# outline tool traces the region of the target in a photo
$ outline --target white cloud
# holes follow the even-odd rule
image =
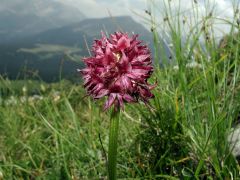
[[[55,0],[69,5],[73,6],[78,9],[89,18],[98,18],[110,16],[110,15],[115,16],[121,16],[126,15],[133,16],[133,18],[138,19],[140,18],[133,13],[136,12],[143,14],[144,13],[144,9],[146,9],[146,0],[100,0]]]
[[[225,34],[229,32],[230,24],[226,24],[226,21],[222,20],[216,20],[219,19],[223,19],[233,21],[233,16],[234,12],[232,2],[232,0],[197,0],[197,3],[194,3],[194,0],[149,0],[153,12],[156,18],[159,29],[164,30],[168,29],[163,19],[167,14],[171,16],[167,17],[175,21],[179,16],[182,21],[186,21],[186,23],[183,27],[186,35],[189,31],[195,25],[203,20],[208,15],[212,13],[212,18],[211,22],[215,30],[215,36],[220,37]],[[236,3],[234,7],[238,6],[238,4],[235,0]],[[171,10],[171,13],[168,12]],[[201,28],[201,26],[198,27]]]
[[[193,21],[193,14],[196,13],[196,8],[199,14],[198,21],[204,16],[208,13],[214,8],[214,16],[221,18],[226,18],[231,19],[233,16],[232,0],[197,0],[197,6],[192,2],[195,0],[113,0],[52,0],[50,1],[60,2],[67,5],[78,9],[89,18],[99,18],[108,16],[113,15],[111,16],[130,15],[136,20],[140,22],[141,16],[148,17],[144,12],[145,9],[149,9],[150,5],[152,8],[152,12],[155,16],[160,26],[164,27],[163,20],[165,14],[166,8],[164,4],[170,3],[172,7],[172,13],[173,15],[177,13],[178,6],[182,7],[181,8],[181,12],[185,12],[181,15],[189,21]],[[14,6],[15,7],[27,0],[1,0],[0,12],[4,7],[10,9]],[[215,26],[216,28],[227,33],[228,29],[226,25],[219,24]],[[50,13],[54,10],[50,8],[46,9],[41,14],[46,14]],[[36,0],[30,0],[36,3],[45,3],[48,1]],[[140,13],[140,16],[137,15],[132,12]],[[238,1],[240,0],[235,0],[235,2]],[[150,25],[147,27],[150,28]]]
[[[152,13],[155,14],[155,17],[159,25],[163,30],[166,26],[163,21],[166,13],[165,12],[169,10],[167,5],[170,1],[172,14],[172,15],[177,14],[180,5],[180,12],[182,12],[181,16],[191,23],[193,24],[199,21],[213,10],[213,17],[232,19],[233,15],[232,0],[196,0],[198,4],[194,4],[194,0],[114,0],[116,1],[110,0],[55,0],[76,7],[88,17],[93,18],[104,17],[112,15],[113,16],[128,15],[132,16],[135,20],[143,22],[141,16],[145,17],[147,17],[143,10],[147,9],[152,8]],[[215,26],[217,36],[222,36],[223,33],[227,33],[229,30],[229,25],[224,24],[223,21],[217,21]],[[194,18],[194,13],[195,15],[198,10],[198,19]],[[144,25],[150,30],[150,23]],[[139,16],[133,13],[135,12],[140,15]],[[190,27],[187,28],[190,29]]]
[[[127,8],[128,6],[127,1],[121,0],[113,1],[109,0],[107,1],[85,0],[58,0],[61,1],[63,3],[73,6],[77,8],[87,16],[91,18],[104,17],[109,16],[109,11],[113,16],[122,15],[126,14],[125,15],[130,14]]]

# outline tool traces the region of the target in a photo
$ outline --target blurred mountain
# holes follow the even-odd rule
[[[0,43],[2,44],[6,42],[13,41],[17,38],[20,38],[35,34],[51,29],[60,27],[80,21],[86,17],[76,8],[68,6],[55,0],[30,0],[32,1],[26,0],[1,0],[0,11]]]
[[[54,29],[48,30],[39,34],[22,39],[18,40],[16,43],[22,44],[24,42],[27,46],[31,46],[35,44],[54,44],[72,46],[81,48],[82,52],[81,53],[82,56],[86,56],[89,54],[87,48],[88,47],[90,48],[94,39],[101,38],[101,32],[104,32],[105,34],[109,34],[113,33],[117,31],[127,32],[131,34],[139,34],[139,38],[149,45],[152,50],[153,48],[152,35],[150,31],[149,31],[143,26],[135,21],[129,16],[121,16],[117,17],[111,17],[101,18],[89,19],[85,19],[80,22],[70,25]]]
[[[139,38],[148,44],[153,47],[151,32],[146,29],[140,24],[136,22],[129,16],[123,16],[121,17],[114,17],[94,19],[85,19],[80,22],[58,28],[52,29],[14,41],[15,42],[0,45],[0,73],[8,75],[10,78],[23,77],[18,73],[23,71],[25,66],[33,71],[37,71],[42,78],[47,81],[58,80],[60,68],[62,73],[62,77],[72,77],[76,73],[76,69],[83,66],[81,60],[83,56],[88,56],[89,54],[87,47],[91,47],[93,40],[97,38],[101,37],[101,31],[111,34],[116,31],[120,31],[139,34]]]
[[[140,24],[136,22],[129,16],[121,16],[119,17],[111,17],[95,19],[86,19],[78,23],[75,23],[71,25],[55,29],[49,30],[27,39],[30,43],[49,43],[49,42],[57,44],[65,44],[72,45],[73,43],[81,46],[84,42],[84,37],[91,41],[95,38],[101,37],[101,31],[107,34],[109,34],[117,31],[121,31],[131,33],[139,34],[141,39],[150,44],[152,37],[151,33]]]

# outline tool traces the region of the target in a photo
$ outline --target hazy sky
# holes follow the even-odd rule
[[[14,5],[15,7],[15,11],[19,11],[16,6],[23,5],[23,7],[31,7],[23,10],[30,11],[39,11],[37,15],[51,14],[51,12],[55,10],[54,6],[50,7],[51,2],[60,2],[61,4],[65,4],[64,11],[65,9],[65,14],[61,13],[62,11],[54,13],[60,16],[68,17],[68,14],[70,18],[76,17],[75,18],[77,21],[78,17],[72,16],[73,13],[67,13],[72,9],[68,7],[74,7],[75,11],[77,9],[81,11],[87,18],[96,18],[105,17],[110,15],[114,16],[125,15],[129,15],[139,22],[143,23],[141,16],[147,17],[145,10],[151,10],[154,15],[155,13],[156,20],[161,22],[165,15],[166,8],[164,7],[164,3],[170,2],[172,7],[173,15],[180,4],[181,12],[186,12],[183,16],[189,19],[193,17],[193,7],[197,7],[199,14],[199,18],[201,18],[211,11],[214,6],[214,17],[225,18],[231,19],[233,16],[233,9],[232,2],[236,3],[240,0],[0,0],[0,9],[11,9]],[[226,25],[218,24],[218,29],[225,31],[227,31]],[[35,9],[31,8],[33,6],[26,6],[29,4],[34,4]],[[192,3],[197,1],[197,4]]]
[[[154,8],[159,10],[159,12],[164,12],[164,3],[170,1],[173,6],[178,6],[179,2],[181,6],[182,10],[188,9],[188,10],[192,8],[192,2],[197,1],[198,6],[201,11],[205,11],[206,7],[209,8],[215,5],[215,10],[219,15],[224,16],[231,16],[232,12],[232,1],[236,2],[240,0],[0,0],[0,12],[2,8],[11,8],[12,6],[16,6],[25,4],[27,6],[30,2],[40,6],[44,4],[49,4],[52,2],[60,2],[67,5],[78,9],[88,17],[102,17],[109,16],[109,11],[113,16],[122,15],[133,15],[133,12],[136,12],[140,14],[144,14],[144,10],[149,8],[150,5],[155,4]]]
[[[114,15],[127,15],[131,14],[132,9],[133,10],[137,11],[142,10],[146,8],[146,0],[59,0],[67,4],[72,5],[79,8],[86,16],[91,17],[100,17],[109,16],[109,12]]]
[[[171,6],[177,8],[180,4],[182,11],[188,11],[189,18],[191,15],[194,1],[197,1],[197,5],[199,13],[203,15],[210,11],[214,6],[214,16],[222,18],[233,18],[233,2],[237,3],[240,0],[58,0],[70,5],[79,8],[86,16],[91,17],[100,17],[109,16],[109,11],[112,16],[119,15],[131,15],[135,19],[139,21],[141,20],[140,16],[136,15],[135,13],[145,16],[144,10],[149,9],[155,9],[157,19],[161,21],[163,18],[165,9],[164,6],[164,2],[169,2],[173,5]]]
[[[86,15],[90,17],[98,17],[109,16],[108,11],[109,11],[114,15],[119,15],[132,14],[132,11],[135,11],[139,13],[143,13],[143,12],[151,2],[155,1],[155,4],[159,7],[157,8],[162,8],[163,6],[163,2],[170,1],[168,0],[58,0],[78,8]],[[205,9],[206,5],[209,7],[214,4],[216,5],[216,10],[220,12],[225,11],[220,14],[223,15],[227,15],[231,14],[232,0],[197,0],[200,8]],[[193,0],[171,0],[172,5],[173,4],[178,4],[179,1],[182,7],[183,8],[187,8],[192,7],[192,4]]]
[[[112,16],[119,15],[130,15],[138,21],[142,21],[141,20],[140,16],[136,15],[135,13],[146,16],[147,15],[143,12],[147,9],[152,9],[155,13],[156,18],[158,21],[162,21],[164,17],[164,12],[166,9],[164,6],[164,2],[170,2],[173,9],[171,10],[177,9],[180,4],[182,12],[187,11],[186,16],[188,15],[188,19],[192,17],[191,13],[193,13],[193,6],[197,7],[200,15],[199,18],[201,18],[208,13],[214,8],[214,15],[215,17],[232,19],[233,15],[233,1],[237,5],[239,0],[195,0],[198,4],[193,4],[194,0],[60,0],[61,1],[67,4],[78,8],[88,17],[95,17],[93,18],[100,17],[109,16],[109,11]],[[220,34],[225,33],[229,31],[228,25],[224,25],[220,21],[216,26]]]

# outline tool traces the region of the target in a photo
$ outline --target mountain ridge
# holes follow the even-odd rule
[[[21,71],[22,67],[26,65],[33,71],[38,71],[40,76],[46,81],[56,81],[59,76],[59,70],[62,69],[63,77],[73,77],[76,73],[76,69],[83,67],[81,59],[85,56],[90,56],[87,47],[91,47],[93,40],[101,37],[101,30],[107,30],[107,34],[113,33],[120,30],[131,33],[139,34],[139,39],[150,46],[153,50],[152,34],[145,27],[138,23],[128,16],[117,16],[119,17],[96,18],[86,19],[77,23],[49,30],[17,40],[7,44],[0,45],[0,73],[8,76],[13,79],[17,77],[17,72]],[[63,67],[61,67],[63,58],[65,58]],[[78,49],[74,51],[73,49]]]

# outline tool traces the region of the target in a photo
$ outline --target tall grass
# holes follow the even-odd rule
[[[212,177],[222,179],[239,176],[238,167],[236,161],[231,154],[227,137],[234,123],[237,119],[238,113],[239,94],[238,90],[239,86],[239,34],[236,34],[237,26],[238,8],[238,4],[233,2],[233,6],[235,14],[233,20],[220,19],[215,11],[214,6],[210,6],[210,1],[205,1],[206,5],[206,12],[199,17],[200,14],[198,1],[192,1],[192,9],[182,10],[180,0],[179,5],[175,8],[176,2],[168,1],[164,4],[165,10],[163,23],[158,25],[151,13],[150,17],[152,21],[155,44],[155,51],[161,52],[161,45],[159,39],[169,39],[173,46],[171,49],[174,63],[177,65],[175,72],[171,65],[165,63],[162,57],[163,68],[156,71],[156,77],[161,87],[155,101],[158,105],[153,107],[159,107],[156,111],[162,114],[162,110],[171,105],[173,110],[171,119],[175,119],[172,122],[159,117],[164,115],[158,115],[157,119],[163,123],[163,128],[167,122],[169,126],[175,124],[170,131],[176,131],[185,139],[185,143],[184,147],[177,151],[187,152],[188,167],[181,168],[182,173],[177,173],[183,175],[186,169],[188,175],[192,178]],[[216,25],[219,21],[229,27],[230,31],[228,36],[225,37],[226,45],[219,47],[217,38]],[[191,62],[199,65],[194,68],[190,68]],[[161,27],[165,28],[165,34],[161,36],[162,31]],[[166,93],[167,97],[159,97]],[[158,6],[153,1],[154,7]],[[151,119],[156,119],[155,114]],[[159,54],[155,58],[160,58]],[[157,63],[159,59],[154,59]],[[181,145],[178,141],[177,146]],[[168,34],[167,38],[163,36]],[[166,83],[163,86],[162,82]],[[161,131],[167,130],[165,128]]]
[[[117,165],[119,179],[137,178],[148,179],[236,179],[240,177],[238,162],[231,152],[232,148],[229,144],[228,139],[229,135],[238,121],[240,96],[239,89],[239,35],[236,31],[238,12],[236,3],[233,7],[235,14],[232,20],[220,19],[213,6],[209,6],[210,2],[206,1],[206,12],[201,14],[198,1],[191,1],[191,9],[183,10],[171,1],[162,1],[164,10],[160,12],[164,18],[158,19],[158,8],[159,4],[154,1],[149,1],[149,10],[146,19],[151,26],[153,31],[155,72],[151,80],[154,83],[157,79],[158,85],[154,90],[155,98],[151,100],[151,107],[146,107],[143,103],[132,105],[127,105],[121,116],[119,138],[119,151]],[[102,111],[102,102],[96,103],[89,98],[85,96],[85,92],[80,85],[64,82],[48,85],[38,85],[38,93],[44,99],[31,100],[30,86],[24,82],[27,91],[23,91],[17,82],[1,79],[2,90],[0,112],[0,178],[13,179],[107,179],[106,154],[108,142],[109,114]],[[230,32],[218,47],[219,39],[216,35],[215,24],[221,22],[229,27]],[[166,52],[163,42],[167,42],[171,57]],[[20,100],[25,97],[24,101]]]

